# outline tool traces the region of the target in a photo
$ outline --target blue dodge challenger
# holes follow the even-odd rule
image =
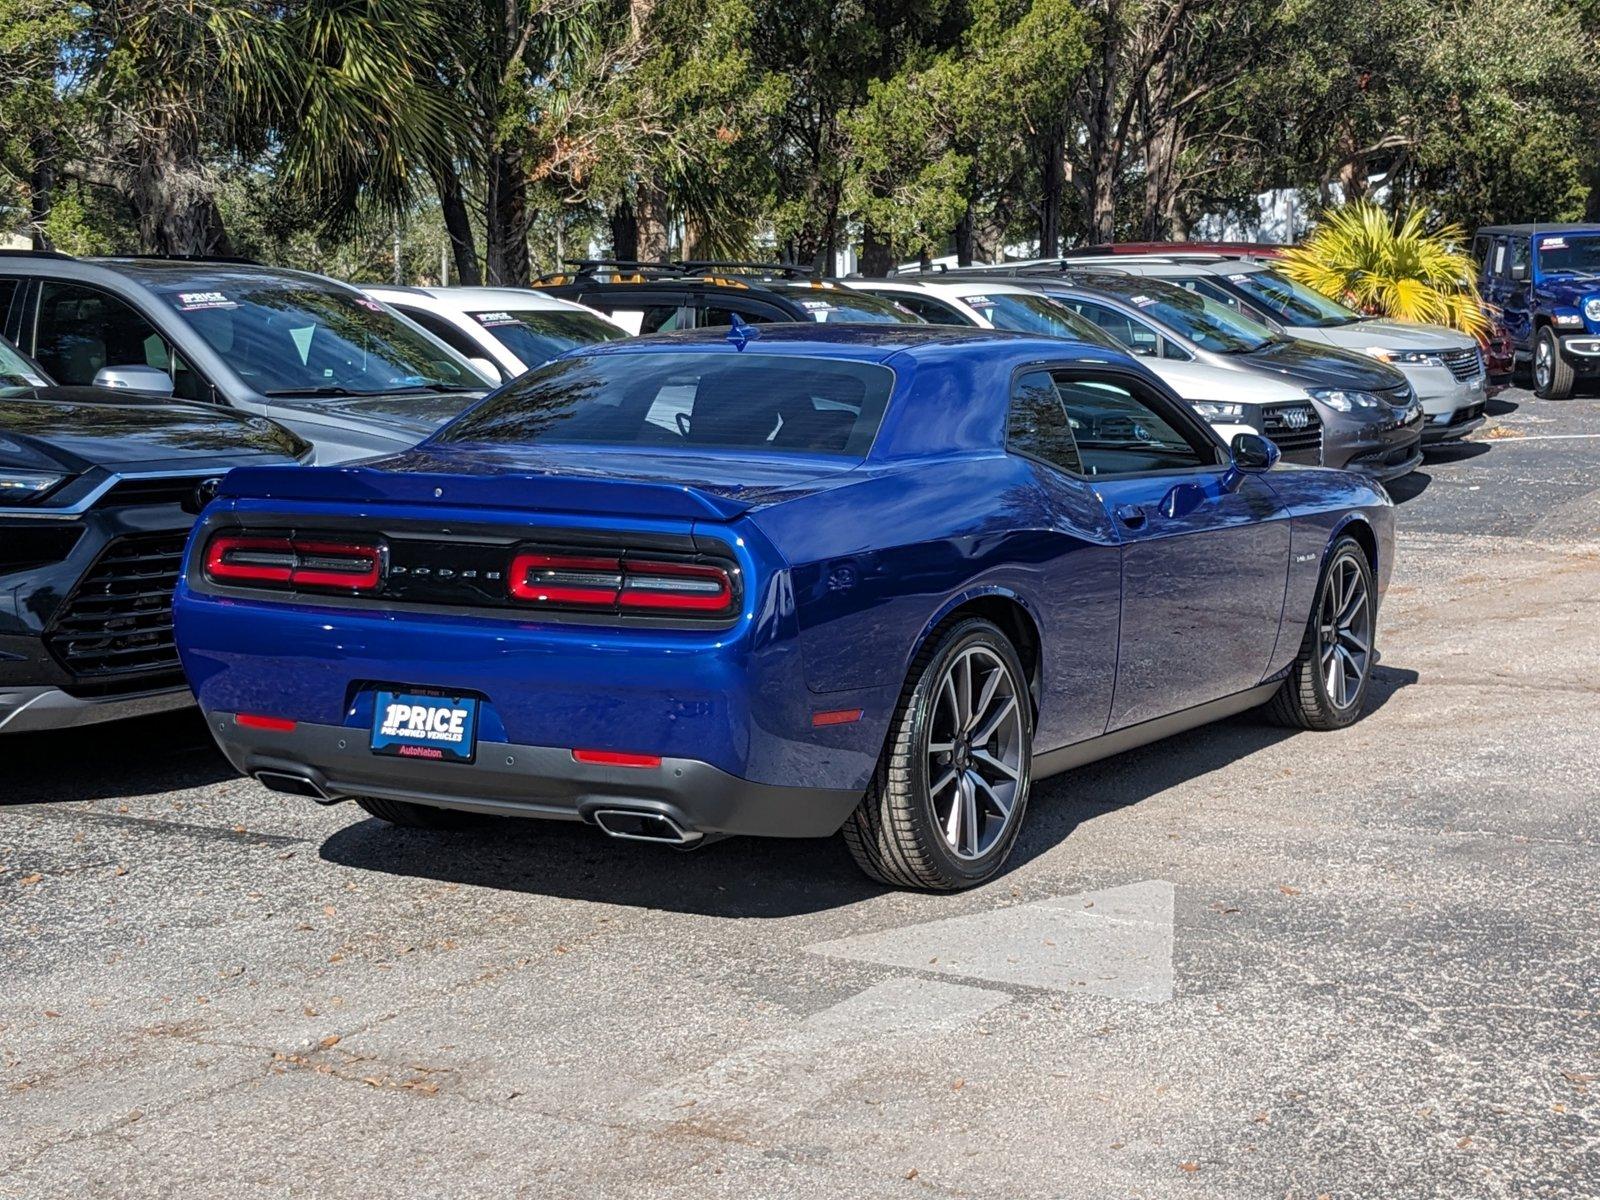
[[[326,802],[348,799],[392,823],[439,829],[481,813],[584,820],[614,836],[686,844],[728,834],[843,838],[868,874],[894,885],[953,890],[994,876],[1016,840],[1033,780],[1252,707],[1300,729],[1340,728],[1359,717],[1372,675],[1376,609],[1392,568],[1393,508],[1382,488],[1340,471],[1278,465],[1276,447],[1249,433],[1225,447],[1182,401],[1129,357],[1084,342],[937,327],[736,326],[732,329],[620,342],[580,349],[508,384],[410,452],[352,467],[235,469],[192,536],[175,609],[182,662],[219,743],[234,764],[269,787]]]

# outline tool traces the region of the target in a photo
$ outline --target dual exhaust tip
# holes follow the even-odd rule
[[[607,835],[621,839],[684,846],[697,844],[704,836],[703,832],[686,829],[670,816],[649,810],[618,808],[601,808],[593,811],[590,815],[595,824]],[[346,797],[329,795],[317,780],[308,775],[261,769],[254,777],[271,791],[309,798],[323,805],[337,804]]]

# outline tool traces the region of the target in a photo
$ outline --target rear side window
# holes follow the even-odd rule
[[[923,295],[896,292],[887,297],[927,322],[932,323],[971,327],[973,323],[954,307],[936,299]],[[870,293],[876,295],[883,295],[883,293]]]
[[[1008,417],[1007,444],[1009,449],[1075,474],[1081,474],[1083,469],[1073,432],[1056,383],[1048,372],[1034,371],[1019,377],[1014,385]]]
[[[445,318],[423,309],[397,304],[390,304],[394,309],[467,358],[484,356],[483,350],[466,335]]]
[[[687,328],[683,307],[677,302],[646,304],[624,302],[615,297],[601,293],[584,295],[580,299],[583,305],[605,313],[631,333],[639,336]]]
[[[894,384],[893,372],[879,364],[796,356],[714,353],[645,352],[589,355],[555,361],[524,376],[441,430],[434,442],[522,446],[565,444],[722,452],[827,454],[860,458],[870,449]]]

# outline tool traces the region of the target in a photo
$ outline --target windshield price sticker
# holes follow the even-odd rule
[[[1567,249],[1567,243],[1565,237],[1550,237],[1541,240],[1539,244],[1541,249],[1545,250],[1558,249]]]
[[[1131,297],[1131,302],[1141,308],[1151,306],[1156,302],[1154,298],[1141,294]]]
[[[827,301],[821,300],[800,300],[801,306],[812,311],[831,311],[836,307]]]
[[[1238,284],[1242,284],[1248,281],[1249,277],[1246,273],[1237,273],[1227,276],[1230,281]]]
[[[221,291],[176,293],[175,302],[177,309],[184,312],[208,309],[232,309],[238,307],[237,302],[230,299]]]
[[[495,327],[520,324],[519,319],[509,312],[485,312],[474,315],[476,320],[485,327]]]
[[[974,295],[966,298],[966,302],[972,307],[993,306],[994,302],[990,296],[986,295]]]
[[[379,312],[383,311],[381,305],[376,301],[368,297],[359,296],[355,298],[357,303],[371,311],[375,312]]]

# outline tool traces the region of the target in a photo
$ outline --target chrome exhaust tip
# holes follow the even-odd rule
[[[603,832],[616,838],[682,846],[700,841],[704,835],[698,831],[686,830],[670,816],[652,811],[614,808],[594,810],[592,818]]]
[[[255,773],[254,778],[268,789],[276,792],[310,798],[323,805],[337,804],[343,800],[343,796],[330,796],[317,781],[309,776],[274,770],[263,770]]]

